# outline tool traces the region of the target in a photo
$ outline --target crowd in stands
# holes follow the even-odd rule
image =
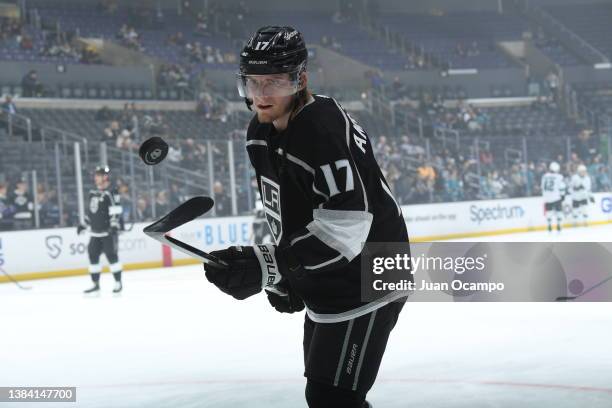
[[[148,191],[141,191],[133,198],[129,180],[120,175],[113,177],[113,187],[119,194],[123,213],[122,216],[125,223],[151,221],[162,216],[195,194],[187,186],[172,182],[167,188],[156,190],[153,198]],[[35,203],[30,181],[26,179],[18,179],[11,182],[0,181],[0,231],[31,229],[35,227]],[[68,197],[63,197],[64,216],[61,220],[58,191],[44,183],[38,183],[37,192],[39,224],[40,228],[52,228],[60,226],[69,226],[78,224],[78,210],[75,200]],[[213,184],[213,189],[215,196],[216,212],[218,216],[231,216],[231,200],[225,190],[224,183],[216,179]]]
[[[158,86],[174,89],[179,92],[183,92],[192,86],[193,80],[189,72],[183,67],[177,64],[165,64],[160,67],[157,79]]]
[[[424,143],[407,135],[393,138],[382,135],[374,139],[374,147],[375,155],[398,200],[402,204],[509,198],[541,195],[540,184],[541,177],[547,172],[550,161],[555,160],[562,165],[562,174],[568,178],[575,173],[580,164],[586,165],[591,178],[593,191],[608,191],[612,188],[608,164],[597,147],[597,143],[590,130],[583,130],[578,136],[572,146],[572,154],[568,160],[563,154],[547,159],[530,160],[526,163],[518,159],[510,162],[496,156],[491,150],[483,149],[477,157],[458,151],[454,148],[433,149],[428,160]]]
[[[38,74],[36,70],[30,70],[22,79],[21,83],[23,95],[25,97],[40,97],[44,96],[45,89],[44,86],[38,78]]]
[[[13,39],[15,39],[22,34],[23,30],[23,23],[17,19],[4,17],[0,17],[0,43]]]
[[[141,42],[141,37],[136,31],[134,27],[123,24],[120,29],[116,36],[117,40],[123,45],[128,48],[138,51],[144,51],[144,48]]]
[[[35,227],[34,202],[29,180],[20,178],[10,182],[0,181],[0,230],[14,230],[29,229]],[[37,192],[40,227],[54,227],[61,224],[59,207],[56,190],[48,187],[43,183],[39,183],[37,187]]]

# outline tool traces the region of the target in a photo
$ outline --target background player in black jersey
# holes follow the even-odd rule
[[[408,237],[401,209],[394,198],[374,158],[371,144],[366,133],[334,99],[310,93],[307,88],[307,51],[301,33],[290,27],[263,27],[256,32],[241,52],[238,87],[248,106],[256,112],[247,131],[247,150],[256,174],[263,207],[275,244],[264,244],[251,247],[233,247],[213,253],[230,264],[229,270],[205,265],[206,277],[223,291],[238,299],[246,298],[265,289],[269,301],[278,311],[290,313],[306,309],[303,341],[307,400],[310,407],[358,408],[367,407],[366,395],[375,381],[390,332],[395,325],[403,305],[400,293],[391,293],[374,302],[364,303],[361,299],[360,265],[362,242],[408,242]]]
[[[78,225],[77,230],[78,235],[86,229],[90,229],[90,240],[88,245],[89,267],[90,275],[94,285],[89,289],[85,290],[85,294],[99,291],[100,274],[102,270],[100,262],[100,255],[104,253],[109,263],[115,281],[114,294],[122,291],[122,282],[121,278],[122,266],[118,258],[118,233],[121,228],[121,222],[122,208],[120,204],[120,196],[118,192],[110,189],[110,169],[106,166],[98,166],[95,171],[94,180],[97,189],[90,190],[86,206],[85,225]]]

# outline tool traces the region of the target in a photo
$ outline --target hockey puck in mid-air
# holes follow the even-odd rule
[[[156,136],[148,139],[142,143],[139,149],[139,154],[144,163],[148,165],[154,165],[158,164],[163,161],[167,154],[169,149],[168,144],[161,138]]]

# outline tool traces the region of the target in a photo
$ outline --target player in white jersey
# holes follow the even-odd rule
[[[552,220],[556,215],[557,225],[557,231],[561,232],[562,208],[562,203],[566,194],[567,188],[563,177],[560,173],[560,165],[556,162],[550,162],[549,171],[542,177],[541,184],[541,188],[545,206],[545,210],[548,226],[548,231],[552,233]]]
[[[591,180],[587,172],[586,166],[580,165],[577,169],[577,173],[572,176],[570,184],[570,188],[572,201],[572,206],[574,222],[574,226],[577,226],[581,217],[582,219],[583,225],[587,227],[588,209],[588,204],[589,200],[594,202],[591,192]]]

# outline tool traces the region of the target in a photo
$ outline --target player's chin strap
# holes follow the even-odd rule
[[[253,101],[250,99],[246,97],[244,97],[244,100],[247,107],[249,111],[253,111],[252,110],[251,106],[253,105]]]

